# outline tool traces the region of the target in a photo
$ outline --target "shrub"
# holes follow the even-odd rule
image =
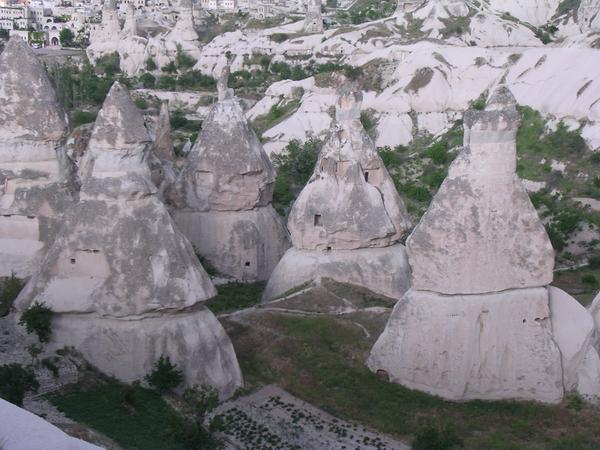
[[[594,286],[594,287],[598,285],[598,281],[596,277],[592,274],[584,274],[581,279],[582,283],[592,286]]]
[[[146,72],[140,76],[140,82],[142,83],[143,87],[148,89],[153,88],[155,87],[156,81],[156,77],[150,73]]]
[[[36,333],[40,342],[49,342],[51,335],[51,325],[53,313],[45,304],[36,301],[33,305],[23,312],[19,321],[19,324],[25,326],[28,333]]]
[[[148,104],[145,98],[138,97],[134,99],[134,104],[135,104],[137,108],[144,110],[148,108]]]
[[[158,67],[156,63],[153,58],[149,57],[146,61],[146,70],[151,71],[157,70]]]
[[[596,254],[598,255],[593,255],[589,258],[588,262],[591,269],[596,269],[600,268],[600,254]]]
[[[446,140],[440,140],[429,147],[426,151],[426,156],[430,158],[434,164],[443,165],[449,162],[450,156],[448,153],[448,144]]]
[[[74,34],[71,30],[67,28],[64,28],[60,31],[59,35],[59,39],[61,46],[68,47],[72,47],[74,44]]]
[[[287,40],[289,36],[287,34],[283,33],[275,33],[271,35],[270,34],[270,39],[275,42],[277,43],[281,43]]]
[[[201,386],[195,385],[184,390],[183,399],[188,409],[190,409],[193,414],[199,418],[203,418],[208,413],[218,406],[219,402],[219,397],[218,392],[215,388],[208,386]]]
[[[0,397],[13,404],[21,407],[25,393],[30,390],[37,390],[39,385],[31,368],[24,368],[18,364],[0,365]]]
[[[372,111],[366,110],[361,112],[360,116],[360,120],[364,128],[367,133],[371,138],[371,139],[375,139],[377,134],[377,121]]]
[[[148,383],[151,386],[161,393],[169,391],[180,385],[183,380],[183,375],[181,371],[177,369],[176,365],[171,363],[170,358],[162,356],[155,362],[153,371],[144,378]]]
[[[73,127],[75,128],[84,124],[91,123],[95,121],[98,113],[87,111],[73,111],[71,115],[71,122]]]
[[[272,155],[273,164],[277,170],[277,176],[274,189],[273,200],[279,213],[283,214],[285,209],[289,207],[296,197],[295,190],[301,189],[309,179],[312,173],[318,158],[319,153],[323,144],[320,140],[312,138],[303,143],[295,139],[290,141],[284,150],[281,153]]]
[[[177,44],[177,49],[175,61],[177,68],[181,70],[186,69],[191,69],[195,65],[197,61],[183,50],[180,44]]]
[[[429,425],[418,430],[412,443],[412,448],[415,450],[446,450],[463,446],[462,445],[462,441],[457,434],[455,428],[449,425],[445,425],[440,427]]]
[[[364,73],[360,67],[346,66],[344,70],[344,71],[345,76],[350,80],[355,81]]]
[[[174,61],[170,61],[170,62],[161,68],[161,71],[167,73],[176,73],[177,71],[177,67]]]
[[[106,75],[108,77],[113,77],[117,73],[121,72],[120,65],[120,57],[118,52],[113,52],[113,53],[105,55],[99,58],[96,62],[96,70],[98,73]]]
[[[177,82],[175,77],[167,75],[163,75],[158,77],[157,87],[160,89],[167,90],[175,90],[176,88]]]
[[[24,286],[25,285],[24,281],[16,277],[13,273],[11,276],[0,281],[0,317],[3,317],[9,314],[11,308],[14,301]]]

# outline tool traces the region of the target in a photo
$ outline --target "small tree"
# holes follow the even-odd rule
[[[44,303],[36,302],[22,314],[18,324],[25,326],[28,333],[36,333],[40,342],[49,342],[52,333],[51,329],[51,325],[53,313]]]
[[[74,39],[75,37],[73,32],[68,28],[64,28],[60,31],[59,36],[59,38],[61,46],[66,47],[72,47],[74,44]]]
[[[18,406],[22,405],[23,400],[25,393],[29,390],[37,390],[39,385],[31,368],[24,368],[18,364],[0,365],[0,397]]]
[[[11,308],[14,301],[24,286],[24,282],[13,274],[11,276],[1,281],[0,282],[0,317],[3,317],[9,314]]]
[[[155,362],[153,371],[144,378],[149,384],[151,386],[161,393],[169,391],[180,385],[183,380],[183,375],[181,371],[177,369],[176,365],[171,363],[170,358],[162,356]]]

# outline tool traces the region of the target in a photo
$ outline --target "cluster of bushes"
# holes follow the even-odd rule
[[[296,64],[292,65],[285,61],[280,61],[272,62],[270,57],[266,55],[255,55],[246,61],[246,65],[259,65],[261,69],[255,68],[252,70],[242,70],[231,73],[229,80],[229,85],[237,89],[242,88],[251,88],[255,89],[261,87],[265,88],[269,85],[276,81],[290,79],[296,81],[304,79],[321,74],[337,72],[343,73],[347,78],[354,81],[360,78],[363,74],[361,68],[343,64],[331,62],[318,64],[313,60],[308,61],[306,65]]]
[[[52,65],[48,70],[49,75],[55,87],[60,102],[67,111],[89,106],[100,106],[104,100],[112,84],[117,80],[130,87],[132,82],[121,75],[119,55],[115,52],[100,59],[95,66],[86,63],[80,68],[73,64]]]
[[[277,176],[274,189],[273,200],[273,204],[276,210],[283,216],[287,215],[289,209],[299,193],[308,181],[315,167],[323,142],[314,138],[312,138],[303,143],[297,140],[291,140],[284,150],[281,153],[272,155],[273,164],[277,170]]]
[[[39,385],[31,368],[25,368],[18,364],[0,365],[0,397],[13,404],[21,406],[26,392],[32,390],[34,391],[38,389]]]
[[[178,45],[175,59],[159,69],[156,63],[151,57],[146,62],[146,72],[139,76],[139,81],[144,88],[156,88],[166,90],[193,90],[214,89],[216,85],[216,81],[213,77],[202,74],[200,71],[193,69],[197,61],[188,54]]]
[[[349,11],[345,11],[341,10],[336,13],[336,20],[340,23],[345,24],[349,23],[356,24],[372,21],[391,16],[394,12],[398,3],[393,0],[363,0],[357,2],[351,7]]]

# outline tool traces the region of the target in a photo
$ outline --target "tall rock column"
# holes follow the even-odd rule
[[[141,379],[152,370],[153,363],[162,356],[168,356],[183,372],[186,384],[205,384],[215,387],[224,398],[230,395],[242,384],[241,374],[232,345],[222,326],[202,302],[217,293],[198,260],[189,241],[179,232],[162,202],[157,198],[156,189],[150,180],[148,157],[151,142],[141,115],[131,100],[125,87],[116,82],[112,87],[97,118],[82,168],[81,200],[66,215],[63,228],[37,271],[16,300],[16,308],[21,312],[37,301],[45,303],[54,313],[52,344],[58,347],[73,346],[92,364],[105,373],[127,382]]]
[[[303,28],[304,32],[312,34],[318,33],[322,33],[324,29],[321,8],[321,0],[308,0],[307,7],[307,12]]]
[[[243,281],[266,280],[289,246],[289,237],[283,223],[271,205],[275,173],[271,163],[255,133],[250,128],[240,105],[227,85],[229,70],[227,67],[218,81],[219,99],[210,112],[177,182],[176,190],[179,195],[173,215],[179,227],[195,246],[196,250],[222,273]]]
[[[396,305],[385,329],[372,350],[368,363],[372,370],[386,374],[391,381],[453,400],[480,399],[523,399],[554,403],[561,400],[566,389],[580,389],[585,394],[597,387],[600,394],[598,355],[592,347],[593,321],[585,309],[564,292],[548,286],[553,276],[554,254],[549,238],[516,172],[516,135],[520,120],[514,98],[508,89],[501,87],[492,96],[484,111],[468,111],[464,117],[465,133],[464,150],[450,167],[448,174],[426,213],[407,241],[407,250],[412,272],[412,287]]]
[[[311,178],[292,207],[288,223],[293,245],[278,265],[270,279],[264,294],[263,300],[276,299],[290,290],[307,282],[326,277],[342,282],[363,286],[377,293],[399,299],[409,287],[409,270],[404,246],[398,243],[410,225],[404,205],[373,143],[360,122],[361,93],[346,89],[341,93],[337,105],[336,118]]]
[[[26,42],[13,36],[0,56],[0,276],[8,276],[13,272],[22,278],[31,274],[59,229],[64,210],[75,199],[76,193],[73,165],[67,154],[64,146],[68,130],[67,116],[59,103],[54,90],[42,64],[38,61]]]

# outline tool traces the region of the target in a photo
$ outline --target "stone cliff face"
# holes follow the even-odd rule
[[[222,273],[243,281],[266,280],[289,245],[289,237],[284,225],[271,205],[275,171],[256,135],[250,128],[242,110],[232,91],[227,88],[228,68],[219,79],[219,100],[211,109],[196,142],[176,183],[175,194],[172,198],[176,206],[173,214],[179,226],[192,242],[199,253],[205,257]]]
[[[27,44],[19,38],[13,37],[0,57],[0,215],[0,276],[8,276],[13,272],[22,277],[29,276],[58,230],[62,214],[68,204],[75,199],[75,185],[73,164],[67,155],[64,146],[68,130],[67,116],[60,105],[46,72]]]
[[[547,285],[552,281],[554,256],[548,236],[516,174],[516,135],[519,119],[514,98],[507,88],[502,86],[492,95],[484,111],[470,111],[465,116],[465,145],[427,211],[407,241],[408,258],[412,271],[412,287],[397,304],[384,331],[372,349],[368,364],[372,370],[386,374],[391,381],[453,400],[478,399],[526,399],[554,403],[560,402],[566,390],[578,390],[580,394],[596,399],[600,390],[600,358],[592,346],[593,322],[589,313],[567,294]]]
[[[115,82],[96,121],[81,172],[82,181],[81,200],[66,215],[63,228],[38,269],[15,303],[21,312],[35,301],[44,302],[56,315],[53,325],[54,343],[59,346],[71,345],[77,348],[87,360],[104,372],[125,381],[142,378],[161,355],[168,356],[183,370],[187,385],[205,383],[214,387],[224,396],[232,394],[241,384],[241,375],[232,345],[218,321],[201,303],[217,293],[186,238],[177,230],[165,207],[156,195],[156,188],[150,180],[149,156],[151,140],[141,115],[131,100],[125,87]]]
[[[408,274],[403,246],[397,243],[410,225],[404,205],[373,143],[363,128],[360,119],[361,93],[345,89],[340,96],[337,104],[336,119],[311,178],[292,207],[288,223],[294,248],[288,251],[276,269],[267,286],[263,299],[270,300],[305,282],[328,276],[342,282],[349,282],[364,286],[376,292],[393,297],[402,295],[408,286],[407,280]],[[365,259],[363,255],[369,255],[370,261],[358,267],[358,261]],[[397,264],[387,264],[390,259],[396,259]],[[389,271],[392,267],[399,272],[393,274]]]

